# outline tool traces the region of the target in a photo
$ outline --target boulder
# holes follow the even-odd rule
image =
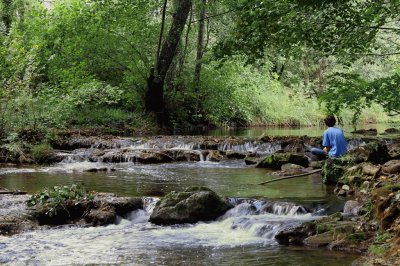
[[[106,209],[92,209],[85,217],[85,221],[95,226],[100,226],[107,225],[113,223],[116,219],[116,214],[113,208],[108,208]]]
[[[335,185],[342,176],[344,175],[345,171],[343,166],[341,166],[341,162],[340,159],[337,159],[331,158],[327,160],[326,160],[325,164],[323,167],[323,182],[326,184],[331,185]]]
[[[382,168],[383,172],[390,174],[396,174],[400,173],[400,160],[392,160],[385,163]]]
[[[348,155],[341,159],[344,161],[355,164],[365,162],[370,162],[374,164],[382,164],[391,159],[387,145],[382,141],[371,141],[365,145],[355,149],[349,152]]]
[[[303,155],[296,154],[292,153],[276,153],[269,155],[266,157],[255,166],[258,168],[266,168],[277,169],[281,169],[282,165],[290,163],[293,164],[299,165],[304,167],[308,167],[309,163],[308,158]]]
[[[276,234],[275,238],[279,244],[284,245],[303,245],[303,241],[308,237],[314,235],[316,232],[316,227],[315,223],[311,222],[307,222],[297,227],[293,228],[286,229]]]
[[[117,197],[113,194],[107,193],[99,193],[95,198],[93,202],[94,202],[94,207],[99,209],[104,207],[105,205],[114,209],[116,214],[120,216],[123,216],[129,213],[138,209],[142,209],[143,207],[143,201],[141,198],[129,197]]]
[[[167,195],[157,203],[150,217],[150,222],[161,225],[167,225],[189,223],[195,223],[201,221],[208,221],[213,220],[222,215],[232,206],[210,189],[203,187],[191,187],[182,192],[172,192]]]
[[[369,164],[363,164],[362,167],[362,173],[366,175],[373,176],[375,179],[380,173],[382,168],[379,166],[377,166]]]
[[[362,205],[357,201],[353,200],[349,200],[348,202],[347,200],[344,206],[343,213],[346,215],[351,215],[355,216],[358,215],[362,208]]]

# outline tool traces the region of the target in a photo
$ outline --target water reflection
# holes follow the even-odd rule
[[[62,165],[57,165],[53,167],[30,169],[24,168],[20,169],[16,168],[0,169],[0,187],[24,190],[31,194],[45,187],[59,185],[69,185],[73,183],[80,183],[85,185],[88,189],[103,192],[112,192],[120,195],[133,196],[160,196],[172,191],[179,191],[191,186],[207,186],[224,196],[234,197],[299,198],[304,199],[308,198],[319,199],[326,197],[326,190],[319,175],[315,175],[272,183],[266,186],[260,186],[255,184],[272,178],[268,170],[246,166],[242,161],[227,161],[222,163],[199,162],[147,165],[129,163],[121,164],[110,164],[106,166],[114,168],[115,172],[85,172],[85,169],[98,166],[96,163],[70,164],[62,171]]]

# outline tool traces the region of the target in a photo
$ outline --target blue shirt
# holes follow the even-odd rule
[[[330,157],[334,157],[336,158],[346,154],[347,150],[347,143],[342,130],[338,128],[333,127],[329,127],[328,129],[324,131],[323,136],[323,144],[321,144],[325,147],[330,147],[329,155]]]

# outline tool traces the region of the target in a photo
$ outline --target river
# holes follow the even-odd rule
[[[90,227],[84,228],[72,225],[55,228],[46,228],[9,237],[0,236],[0,263],[15,265],[72,265],[99,264],[122,265],[350,265],[357,256],[340,252],[302,247],[287,247],[278,245],[273,237],[279,230],[318,218],[322,215],[340,210],[343,202],[331,193],[329,188],[322,184],[320,176],[316,175],[278,182],[263,187],[255,184],[272,178],[271,171],[248,166],[241,160],[224,160],[220,162],[204,161],[146,165],[134,163],[66,162],[46,167],[12,167],[8,166],[0,168],[0,187],[24,190],[31,194],[47,186],[81,183],[88,189],[103,192],[112,192],[122,196],[141,196],[145,202],[146,208],[119,219],[118,223],[104,227]],[[192,185],[199,186],[206,186],[236,202],[236,207],[216,221],[192,225],[170,226],[157,226],[148,222],[148,218],[158,197],[162,196],[171,191],[180,191]],[[270,213],[260,212],[261,205],[275,203],[274,211]],[[92,167],[107,167],[116,171],[98,172],[84,172]],[[308,211],[297,212],[299,206],[305,206]]]

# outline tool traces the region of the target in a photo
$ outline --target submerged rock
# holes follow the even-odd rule
[[[309,163],[308,158],[303,155],[291,153],[276,153],[269,155],[259,162],[256,167],[259,168],[281,169],[282,165],[290,163],[293,164],[299,165],[304,167],[308,167]]]
[[[150,222],[161,225],[167,225],[187,223],[195,223],[201,221],[208,221],[213,220],[222,215],[229,209],[233,207],[232,206],[210,189],[203,187],[191,187],[182,192],[172,192],[167,195],[157,203],[150,217]]]
[[[360,130],[356,130],[351,132],[351,133],[356,134],[365,135],[372,136],[376,136],[377,134],[377,129],[372,129],[364,130],[366,129],[362,129]]]

